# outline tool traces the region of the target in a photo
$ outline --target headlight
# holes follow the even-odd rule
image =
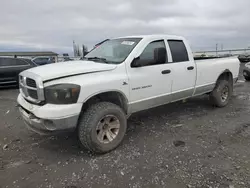
[[[80,91],[80,87],[79,85],[71,84],[57,84],[59,85],[54,85],[46,87],[45,90],[45,98],[47,103],[56,104],[69,104],[76,103],[78,99]]]

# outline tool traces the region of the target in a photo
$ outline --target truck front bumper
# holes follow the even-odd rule
[[[82,104],[77,104],[79,103],[67,105],[56,105],[48,104],[41,106],[36,105],[29,103],[20,95],[18,97],[19,110],[22,117],[25,123],[29,129],[39,134],[44,135],[59,134],[57,133],[68,131],[74,131],[77,126],[77,124]]]

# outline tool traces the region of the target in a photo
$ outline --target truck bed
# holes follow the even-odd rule
[[[227,58],[231,58],[234,56],[230,56],[228,57],[194,57],[194,60],[198,60],[196,61],[201,60],[212,59],[216,59]]]
[[[212,58],[203,59],[195,60],[195,61],[197,73],[196,84],[196,86],[199,86],[207,84],[214,84],[218,78],[218,75],[221,75],[224,71],[229,70],[232,72],[233,79],[235,79],[238,77],[239,71],[239,66],[240,66],[238,58],[235,56],[230,56],[232,57]]]

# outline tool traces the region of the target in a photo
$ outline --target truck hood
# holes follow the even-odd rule
[[[35,74],[41,77],[43,81],[46,81],[64,77],[72,76],[81,74],[85,74],[98,72],[107,71],[115,69],[118,65],[111,64],[99,63],[91,61],[70,61],[68,62],[64,62],[56,63],[40,66],[26,70],[26,71],[23,72],[29,72],[33,74]]]

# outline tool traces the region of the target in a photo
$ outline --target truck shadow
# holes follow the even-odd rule
[[[207,95],[202,95],[204,96],[201,96],[182,101],[180,101],[168,104],[158,107],[147,110],[133,114],[129,119],[129,123],[127,124],[130,124],[137,121],[141,121],[154,120],[160,121],[173,120],[177,122],[179,121],[180,117],[199,117],[205,115],[210,111],[212,111],[215,107],[211,105],[211,104]]]
[[[152,129],[152,123],[156,124],[153,129],[158,129],[163,124],[176,124],[181,123],[180,117],[188,120],[191,116],[193,118],[197,118],[205,115],[211,111],[215,108],[209,103],[208,96],[204,95],[204,96],[193,98],[188,100],[184,102],[182,101],[158,107],[148,110],[137,113],[131,116],[128,121],[128,126],[127,135],[126,135],[123,143],[124,145],[128,144],[129,137],[133,137],[134,134],[140,134],[140,129]],[[67,134],[58,136],[47,137],[43,142],[39,143],[39,147],[50,152],[55,152],[56,155],[61,155],[57,153],[59,151],[65,156],[80,155],[81,157],[86,156],[92,156],[92,154],[85,150],[81,148],[75,132],[71,134]],[[116,149],[120,151],[120,147]]]

